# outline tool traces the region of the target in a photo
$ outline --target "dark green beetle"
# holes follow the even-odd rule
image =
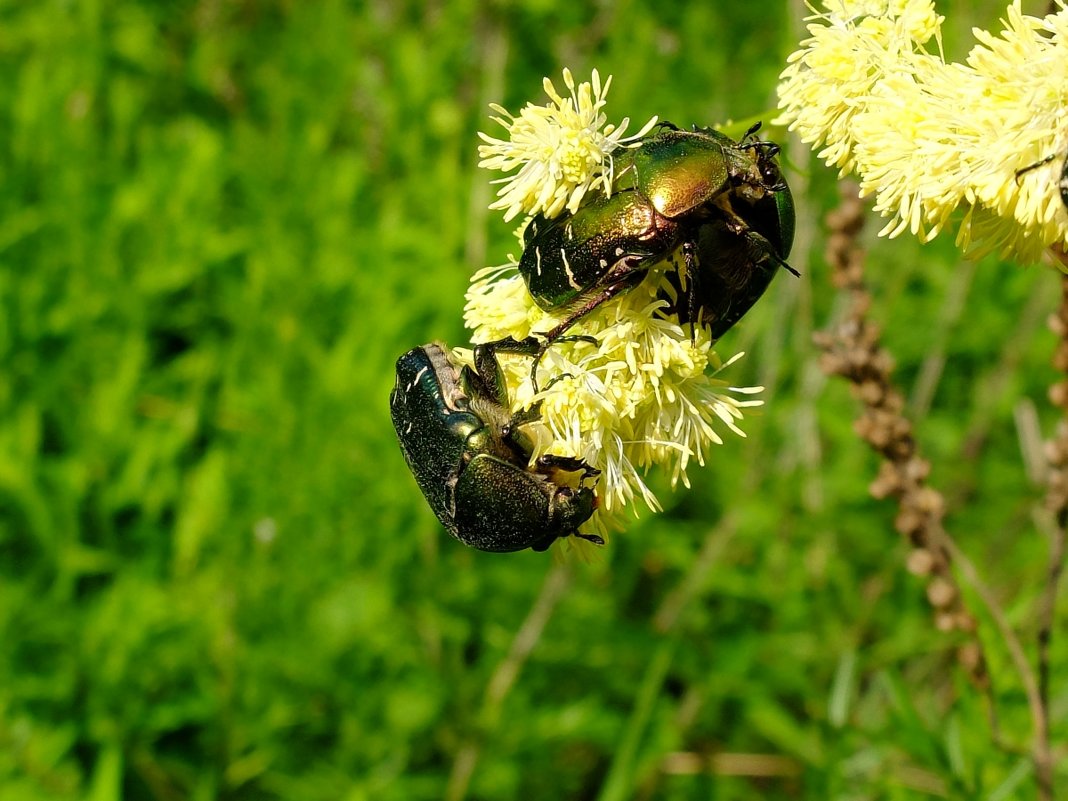
[[[396,383],[390,397],[391,415],[405,459],[432,510],[446,529],[462,543],[483,551],[508,552],[529,548],[543,552],[559,537],[576,536],[602,545],[605,541],[597,535],[580,533],[576,528],[590,518],[597,504],[594,489],[584,485],[600,473],[581,459],[546,454],[529,467],[531,444],[521,427],[538,418],[538,407],[515,415],[509,411],[504,381],[494,346],[475,347],[475,369],[465,366],[458,369],[441,343],[430,343],[403,354],[396,363]],[[565,474],[580,474],[577,481],[566,483]]]
[[[782,259],[789,253],[794,233],[792,207],[788,188],[753,200],[744,196],[732,198],[733,216],[715,217],[698,226],[696,233],[696,261],[700,269],[696,272],[670,271],[665,278],[674,289],[674,298],[669,297],[672,311],[677,314],[681,323],[700,322],[708,327],[711,338],[717,339],[734,325],[764,293],[781,265],[796,274]],[[681,282],[682,275],[696,278],[690,291],[684,291]],[[783,214],[783,202],[790,203],[791,214]]]
[[[540,354],[579,319],[603,303],[640,283],[652,265],[680,250],[683,260],[685,294],[676,311],[684,322],[700,320],[717,338],[740,318],[765,291],[778,266],[784,266],[792,244],[795,220],[793,199],[774,159],[779,146],[756,138],[757,124],[738,142],[712,129],[682,130],[664,123],[660,130],[618,156],[612,196],[595,196],[578,210],[549,220],[537,214],[526,227],[519,270],[535,303],[545,311],[567,310],[566,319],[542,336]]]

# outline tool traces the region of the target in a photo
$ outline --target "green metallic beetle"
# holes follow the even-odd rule
[[[497,346],[480,345],[475,347],[475,369],[465,366],[458,369],[442,344],[432,343],[412,349],[397,360],[396,383],[390,397],[391,415],[404,457],[434,514],[451,535],[466,545],[483,551],[508,552],[529,548],[543,552],[559,537],[574,536],[602,545],[605,540],[594,534],[580,533],[576,528],[590,518],[597,505],[595,491],[586,484],[600,473],[580,458],[546,455],[529,464],[532,445],[522,428],[539,417],[538,407],[515,415],[509,411],[504,380],[496,355]]]
[[[755,137],[759,122],[738,142],[712,129],[682,130],[664,122],[659,131],[645,138],[637,147],[624,150],[615,160],[616,175],[611,196],[596,196],[576,211],[549,220],[537,214],[526,227],[519,270],[535,303],[545,311],[567,310],[567,317],[557,326],[541,336],[538,356],[581,318],[603,303],[642,282],[649,268],[679,250],[686,281],[675,278],[676,289],[686,286],[676,310],[682,322],[701,321],[717,338],[739,319],[765,291],[778,266],[784,266],[792,244],[795,220],[793,199],[774,159],[780,147]]]
[[[697,227],[695,255],[699,269],[696,273],[673,271],[667,273],[667,282],[674,290],[674,297],[669,297],[671,311],[676,313],[681,323],[699,322],[707,326],[711,337],[717,339],[733,326],[762,296],[781,266],[797,274],[783,259],[789,252],[793,237],[793,214],[782,214],[782,202],[789,189],[753,200],[746,197],[735,197],[731,203],[737,216],[720,218],[716,216]],[[697,277],[689,291],[684,291],[681,282],[682,275]]]

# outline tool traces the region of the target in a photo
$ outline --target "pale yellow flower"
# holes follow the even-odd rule
[[[763,402],[750,397],[763,388],[731,387],[719,377],[721,366],[704,327],[693,333],[664,311],[668,304],[660,292],[674,293],[663,279],[674,268],[669,253],[661,263],[652,266],[639,286],[605,303],[582,318],[543,354],[537,367],[538,393],[531,380],[532,356],[498,352],[514,412],[538,405],[541,420],[525,426],[535,442],[531,460],[547,453],[581,458],[601,472],[597,482],[598,508],[582,532],[604,535],[622,527],[628,506],[636,515],[638,503],[655,512],[661,507],[645,478],[650,469],[666,470],[673,484],[688,485],[688,467],[703,464],[712,445],[721,443],[724,430],[744,437],[739,424],[744,414]],[[494,140],[482,133],[481,166],[517,173],[506,180],[491,208],[504,210],[506,221],[520,214],[552,216],[577,210],[590,192],[613,192],[613,150],[637,143],[655,123],[655,117],[633,136],[622,136],[629,121],[606,127],[605,98],[611,79],[602,86],[595,70],[591,82],[576,86],[569,70],[562,72],[570,97],[560,96],[547,78],[544,88],[552,103],[541,107],[528,104],[516,118],[497,105],[498,122],[509,130],[509,141]],[[511,338],[519,340],[550,331],[567,317],[540,310],[531,297],[515,262],[477,271],[468,290],[464,317],[476,344]],[[457,357],[470,363],[472,352],[457,348]],[[522,246],[522,227],[516,232]]]
[[[602,535],[622,525],[624,509],[638,500],[655,512],[661,507],[643,477],[651,467],[669,470],[673,486],[680,482],[688,486],[687,470],[692,462],[703,465],[710,445],[722,443],[721,433],[726,430],[744,437],[738,424],[747,410],[763,403],[749,397],[763,388],[731,387],[717,376],[721,368],[706,331],[700,328],[695,335],[662,313],[666,302],[657,298],[658,286],[668,263],[653,267],[643,284],[585,316],[569,333],[594,336],[597,342],[557,342],[544,355],[538,369],[540,391],[535,395],[530,378],[531,356],[500,354],[515,411],[541,402],[540,434],[534,457],[546,452],[580,457],[602,472],[598,483],[599,508],[586,528]],[[489,342],[510,336],[521,340],[533,332],[548,330],[560,320],[534,306],[514,265],[484,270],[474,276],[464,316],[476,342]]]
[[[977,28],[974,32],[979,43],[970,53],[966,63],[987,81],[989,89],[976,113],[989,135],[981,144],[985,156],[974,177],[976,206],[993,211],[993,215],[972,215],[960,232],[962,241],[977,242],[979,252],[995,250],[1024,262],[1035,262],[1049,245],[1063,246],[1068,240],[1068,213],[1057,189],[1068,148],[1068,8],[1040,19],[1023,14],[1017,1],[1006,10],[1005,28],[999,38]],[[1004,222],[992,226],[993,216]],[[1048,158],[1045,164],[1028,169]]]
[[[811,36],[791,58],[780,87],[781,122],[798,131],[804,141],[824,146],[820,153],[827,163],[859,177],[862,193],[875,195],[875,209],[890,220],[880,233],[892,237],[907,231],[927,241],[963,212],[956,241],[972,256],[994,251],[1022,262],[1039,261],[1050,247],[1063,251],[1068,243],[1068,214],[1058,186],[1068,149],[1068,8],[1040,19],[1023,14],[1018,0],[1007,8],[1000,36],[974,29],[977,42],[963,63],[946,62],[940,53],[928,52],[926,42],[938,39],[941,21],[929,0],[895,0],[891,3],[828,1],[809,29]]]
[[[875,194],[875,210],[891,219],[879,234],[894,237],[907,230],[925,242],[939,232],[950,216],[975,188],[972,178],[982,166],[975,159],[988,156],[975,146],[984,137],[974,128],[975,119],[961,119],[957,107],[944,101],[952,86],[960,103],[977,102],[986,86],[973,73],[930,56],[915,54],[907,59],[910,68],[883,78],[872,90],[853,122],[855,172],[860,179],[862,195]]]
[[[550,219],[564,210],[576,211],[587,193],[595,188],[610,194],[613,178],[613,151],[644,136],[656,122],[655,116],[633,135],[624,136],[630,118],[624,118],[618,126],[608,124],[603,110],[612,76],[602,85],[597,70],[593,70],[591,81],[576,85],[570,71],[565,68],[562,75],[570,96],[561,96],[550,79],[544,78],[543,87],[551,102],[543,106],[527,103],[517,118],[498,104],[490,107],[500,115],[492,118],[508,131],[508,140],[495,139],[480,131],[479,136],[486,143],[479,146],[479,166],[508,173],[516,171],[515,175],[494,181],[503,184],[490,208],[504,210],[506,222],[521,214],[543,214]]]
[[[827,12],[813,15],[807,29],[810,35],[789,58],[779,90],[782,115],[775,122],[797,130],[803,142],[826,145],[819,155],[830,165],[839,167],[843,175],[853,169],[853,118],[864,110],[861,101],[888,72],[892,72],[901,56],[921,48],[932,38],[937,39],[941,17],[937,16],[930,0],[888,3],[884,0],[849,2],[845,0],[829,0],[822,4]]]

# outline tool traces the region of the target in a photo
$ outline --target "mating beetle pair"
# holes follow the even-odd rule
[[[505,350],[533,356],[532,378],[540,356],[585,314],[640,283],[653,265],[681,251],[683,268],[669,273],[672,309],[682,323],[705,324],[716,339],[740,319],[765,291],[779,266],[784,266],[792,244],[795,217],[792,196],[774,160],[779,146],[755,138],[756,125],[738,142],[710,129],[682,130],[667,124],[615,159],[616,176],[610,197],[595,196],[576,211],[550,220],[538,214],[527,225],[519,270],[536,305],[547,311],[564,311],[565,319],[551,331],[522,341],[507,339],[474,348],[474,367],[456,367],[442,345],[429,343],[400,356],[390,409],[403,454],[432,511],[455,538],[468,545],[486,551],[546,550],[558,537],[575,536],[603,544],[601,537],[577,531],[593,515],[597,496],[589,485],[600,472],[576,457],[544,456],[530,464],[532,447],[522,428],[539,417],[539,406],[512,415],[496,352]]]
[[[538,214],[527,225],[519,270],[535,303],[545,311],[567,311],[563,322],[541,336],[538,357],[579,319],[608,300],[640,283],[650,267],[681,249],[685,280],[674,274],[671,279],[679,300],[672,309],[682,322],[708,325],[712,338],[718,338],[747,312],[765,291],[779,266],[785,266],[792,243],[796,218],[791,194],[774,159],[780,147],[755,137],[759,122],[738,142],[708,127],[684,131],[664,122],[660,130],[618,156],[612,195],[595,197],[577,210],[550,220]]]
[[[493,346],[482,345],[475,348],[475,369],[465,366],[458,370],[443,345],[433,343],[412,349],[397,360],[396,383],[390,397],[391,413],[403,455],[430,507],[444,527],[458,540],[482,551],[507,552],[525,549],[546,550],[556,538],[572,535],[603,545],[600,536],[577,532],[577,527],[589,519],[596,507],[596,495],[585,483],[600,473],[579,458],[545,455],[529,466],[532,445],[521,427],[539,418],[538,406],[517,414],[510,413],[505,383]],[[566,474],[580,474],[577,481],[567,483]]]

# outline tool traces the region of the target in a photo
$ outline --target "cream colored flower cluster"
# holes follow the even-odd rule
[[[822,147],[819,154],[828,164],[859,177],[862,194],[875,196],[875,209],[890,220],[880,233],[893,237],[907,230],[927,242],[962,211],[956,243],[975,257],[992,251],[1025,263],[1040,261],[1049,248],[1063,252],[1068,241],[1068,213],[1058,188],[1068,150],[1068,11],[1064,8],[1042,19],[1023,14],[1018,0],[1007,8],[1000,36],[975,28],[976,43],[964,63],[947,62],[942,55],[940,28],[943,18],[937,15],[932,0],[855,1],[827,0],[808,26],[810,36],[790,58],[779,89],[782,116],[775,122],[789,125],[804,141]]]
[[[579,457],[600,471],[597,512],[583,530],[603,535],[622,526],[625,509],[639,499],[654,512],[661,507],[644,478],[653,466],[668,470],[672,484],[688,485],[687,470],[691,463],[703,464],[710,445],[721,443],[720,430],[745,436],[738,424],[746,411],[763,403],[749,397],[763,388],[731,387],[717,375],[738,357],[722,365],[704,328],[692,332],[666,313],[672,289],[662,278],[673,266],[669,259],[652,267],[640,286],[604,304],[583,318],[545,352],[537,368],[539,391],[533,391],[530,356],[499,353],[514,411],[541,404],[541,421],[530,426],[537,443],[532,459],[545,453]],[[618,128],[608,125],[601,109],[611,79],[602,86],[595,71],[592,83],[576,85],[566,69],[563,76],[571,97],[561,97],[546,78],[547,107],[528,105],[517,118],[496,105],[497,121],[509,131],[509,141],[499,142],[483,135],[482,166],[518,173],[506,179],[493,208],[506,210],[505,218],[541,213],[548,217],[577,209],[589,192],[612,193],[612,150],[632,144],[651,129],[653,119],[632,137],[621,138],[626,119]],[[515,263],[478,271],[467,294],[465,321],[478,344],[510,337],[518,340],[549,331],[565,317],[542,311],[532,300]],[[457,350],[458,357],[470,363],[470,351]]]
[[[570,96],[562,97],[548,77],[543,80],[543,87],[551,102],[543,107],[528,103],[516,117],[498,104],[490,106],[501,116],[493,118],[510,134],[507,140],[495,139],[480,131],[479,136],[485,143],[479,147],[479,166],[508,173],[518,169],[516,175],[496,180],[503,185],[490,209],[505,210],[505,220],[509,221],[521,213],[530,214],[542,213],[547,217],[555,217],[564,209],[575,213],[588,190],[598,188],[610,193],[613,177],[612,151],[639,139],[656,124],[655,116],[633,136],[623,136],[630,120],[625,117],[619,126],[611,125],[602,111],[612,78],[601,84],[599,73],[594,69],[591,82],[576,85],[570,70],[564,68],[563,77]]]

